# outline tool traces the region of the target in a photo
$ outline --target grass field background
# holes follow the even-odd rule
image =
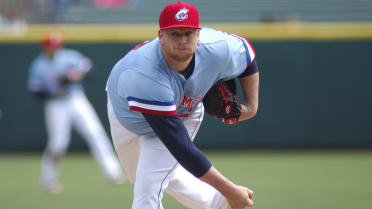
[[[372,152],[366,151],[262,151],[242,150],[240,151],[218,152],[206,152],[208,157],[219,170],[236,183],[250,187],[254,192],[255,209],[372,209]],[[133,186],[129,183],[119,186],[112,185],[106,181],[99,167],[88,153],[68,153],[62,163],[62,170],[61,181],[64,187],[63,193],[52,195],[43,193],[39,186],[40,162],[41,153],[0,154],[0,209],[129,209],[131,204]],[[182,209],[186,208],[168,196],[165,196],[164,205],[165,209]]]

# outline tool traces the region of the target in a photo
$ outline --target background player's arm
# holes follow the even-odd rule
[[[69,70],[66,77],[68,83],[69,82],[79,82],[84,78],[87,73],[91,72],[92,67],[92,63],[90,59],[86,58],[83,58],[73,67],[69,69]]]

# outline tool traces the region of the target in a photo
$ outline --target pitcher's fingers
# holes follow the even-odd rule
[[[246,206],[250,207],[253,207],[253,203],[254,204],[252,199],[249,199],[248,201],[248,205]]]
[[[248,190],[248,195],[251,200],[253,197],[253,191],[249,189]]]

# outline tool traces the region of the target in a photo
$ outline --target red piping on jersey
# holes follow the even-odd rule
[[[172,111],[158,111],[146,109],[138,107],[132,106],[130,106],[130,110],[133,111],[134,111],[150,114],[154,115],[171,116],[176,116],[178,114],[176,110]]]
[[[178,117],[185,118],[186,118],[190,116],[190,114],[180,114],[180,116]]]

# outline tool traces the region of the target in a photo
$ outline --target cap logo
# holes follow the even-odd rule
[[[175,16],[175,19],[180,22],[188,18],[188,14],[189,10],[185,8],[181,9],[179,9],[181,10],[177,12]]]

